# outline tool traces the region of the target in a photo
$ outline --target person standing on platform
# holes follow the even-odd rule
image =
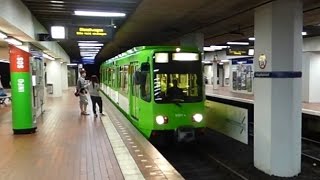
[[[88,87],[88,88],[92,103],[92,107],[93,111],[95,117],[97,117],[96,108],[96,104],[98,104],[101,117],[102,116],[104,116],[102,109],[103,109],[102,104],[102,100],[99,94],[100,87],[98,77],[96,75],[92,75],[90,81],[91,79],[91,83]]]
[[[87,88],[90,84],[91,83],[87,83],[85,79],[86,75],[86,72],[83,68],[80,72],[80,77],[78,78],[77,85],[77,92],[81,92],[80,91],[82,88],[87,89]],[[87,106],[87,104],[81,104],[80,102],[80,106],[81,114],[84,115],[88,115],[90,114],[86,112]],[[79,98],[81,98],[80,96]],[[81,99],[80,100],[81,102]]]
[[[1,74],[0,77],[0,96],[6,96],[5,90],[4,90],[1,79]]]

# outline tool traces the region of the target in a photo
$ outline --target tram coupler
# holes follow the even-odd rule
[[[175,133],[177,142],[191,142],[195,140],[195,129],[192,127],[180,127],[176,129]]]

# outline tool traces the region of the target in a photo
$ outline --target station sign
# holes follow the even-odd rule
[[[226,50],[226,55],[229,56],[249,56],[249,49],[245,48],[230,48]]]
[[[29,72],[30,68],[29,58],[30,54],[18,48],[12,46],[10,49],[10,68],[11,72]]]
[[[68,39],[79,40],[111,40],[113,37],[113,29],[112,27],[100,26],[73,26],[68,28]]]

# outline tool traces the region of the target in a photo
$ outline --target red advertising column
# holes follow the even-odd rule
[[[33,120],[32,111],[31,75],[30,72],[30,61],[29,63],[30,54],[14,46],[10,45],[10,62],[12,97],[12,125],[14,134],[22,134],[35,133],[36,129],[35,121]]]

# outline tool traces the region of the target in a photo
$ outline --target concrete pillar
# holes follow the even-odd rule
[[[212,64],[213,68],[212,67],[213,71],[213,75],[212,79],[213,83],[213,88],[214,90],[218,89],[218,85],[217,82],[218,78],[217,67],[217,65],[218,67],[217,62],[213,62],[213,66]]]
[[[68,72],[67,65],[66,63],[62,63],[61,66],[61,81],[62,85],[60,86],[62,86],[62,90],[68,90]]]
[[[256,72],[255,73],[254,87],[255,91],[254,126],[254,166],[270,175],[285,177],[297,176],[301,169],[301,90],[302,46],[302,4],[301,0],[277,0],[255,9],[255,59],[254,63]]]
[[[47,84],[53,84],[53,92],[52,97],[61,97],[62,95],[62,85],[61,80],[62,82],[61,73],[61,64],[59,61],[55,60],[53,61],[47,61]]]

